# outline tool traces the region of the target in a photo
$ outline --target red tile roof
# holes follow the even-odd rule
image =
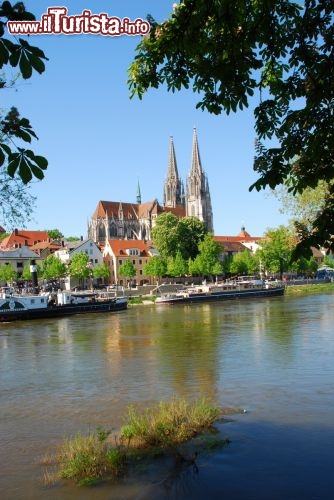
[[[115,256],[125,256],[127,255],[126,251],[130,249],[138,249],[141,253],[141,255],[148,255],[149,249],[149,245],[145,241],[141,240],[109,240],[109,244]]]
[[[176,207],[162,207],[156,199],[155,200],[139,204],[108,201],[99,201],[96,209],[93,215],[93,219],[109,217],[119,218],[120,209],[122,210],[124,219],[145,218],[150,217],[152,214],[157,215],[161,214],[165,212],[170,212],[179,217],[185,217],[186,215],[185,207],[180,206]]]
[[[49,237],[47,231],[41,231],[19,230],[16,229],[7,237],[0,243],[0,249],[9,249],[14,248],[20,246],[26,246],[30,247],[39,242],[44,241],[48,241]]]

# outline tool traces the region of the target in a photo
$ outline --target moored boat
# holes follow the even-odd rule
[[[55,300],[51,300],[52,298],[51,294],[30,295],[9,293],[4,292],[0,294],[0,322],[58,317],[68,316],[78,314],[93,313],[112,312],[121,311],[127,309],[128,301],[126,297],[118,297],[107,293],[85,292],[77,292],[59,291],[56,296]]]
[[[187,304],[228,300],[274,297],[284,295],[285,287],[278,284],[272,285],[266,284],[261,280],[245,281],[230,283],[225,283],[218,285],[207,285],[190,287],[178,291],[174,293],[168,293],[157,297],[155,303],[158,304]]]

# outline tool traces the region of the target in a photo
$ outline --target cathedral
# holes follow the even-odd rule
[[[137,189],[136,203],[127,203],[112,201],[100,201],[88,225],[88,237],[97,243],[103,245],[110,239],[126,239],[151,240],[151,231],[157,217],[163,213],[170,212],[178,217],[193,216],[204,222],[208,231],[213,233],[213,218],[210,194],[208,181],[202,167],[196,130],[194,128],[193,137],[191,166],[185,186],[179,176],[176,159],[173,138],[170,139],[167,176],[164,183],[163,194],[163,205],[159,204],[158,200],[142,203],[139,183]]]

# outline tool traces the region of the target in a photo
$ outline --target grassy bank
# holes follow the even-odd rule
[[[297,295],[318,294],[323,293],[334,292],[334,283],[325,283],[323,284],[314,284],[296,285],[288,286],[286,289],[286,295]]]
[[[128,304],[131,305],[135,305],[149,303],[149,302],[154,303],[155,301],[156,296],[152,296],[129,296],[128,300]]]
[[[98,428],[95,432],[84,435],[80,433],[73,437],[65,439],[56,452],[45,457],[42,463],[46,468],[44,472],[44,484],[50,486],[62,479],[70,479],[81,485],[93,485],[102,480],[114,480],[124,475],[131,465],[140,461],[168,455],[173,456],[183,463],[188,460],[189,464],[194,463],[197,452],[191,459],[183,457],[180,445],[189,441],[197,436],[207,436],[202,443],[202,448],[207,441],[207,449],[225,445],[229,441],[218,436],[213,438],[213,425],[223,414],[221,409],[205,400],[190,403],[184,400],[173,400],[169,402],[162,402],[142,412],[132,406],[128,409],[124,424],[118,433],[113,433],[109,430]]]

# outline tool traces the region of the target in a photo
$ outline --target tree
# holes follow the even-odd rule
[[[208,233],[205,237],[203,241],[200,242],[198,246],[199,252],[198,254],[192,263],[190,263],[190,267],[192,274],[211,275],[216,275],[222,273],[222,265],[218,259],[221,252],[221,248],[219,244],[214,240],[212,234]]]
[[[267,271],[281,274],[289,269],[291,258],[295,245],[295,238],[289,229],[281,225],[279,228],[266,230],[265,238],[260,245],[261,248],[257,250],[257,256],[261,259],[261,263]]]
[[[30,265],[25,265],[22,272],[21,279],[22,279],[26,281],[30,281],[32,278],[31,272],[30,269]]]
[[[60,230],[56,228],[54,229],[49,229],[51,230],[46,229],[46,231],[51,239],[54,240],[61,240],[64,236]]]
[[[170,276],[177,277],[184,276],[186,275],[188,271],[188,267],[187,262],[182,256],[180,250],[178,250],[175,257],[169,257],[167,261],[167,274]]]
[[[152,230],[152,237],[154,246],[156,247],[162,257],[166,258],[170,256],[175,256],[177,251],[178,243],[179,239],[178,234],[178,217],[170,212],[166,212],[156,218],[156,223]]]
[[[14,105],[7,113],[1,113],[0,120],[0,190],[1,210],[0,215],[5,222],[7,227],[25,226],[30,221],[36,199],[30,194],[25,185],[33,178],[42,179],[48,163],[44,157],[37,155],[30,149],[25,149],[22,145],[31,143],[37,136],[27,118],[22,118]],[[21,38],[13,40],[4,36],[8,21],[35,20],[34,14],[26,11],[23,2],[18,2],[13,5],[8,1],[4,1],[0,6],[0,68],[2,72],[0,76],[0,88],[5,89],[13,86],[20,74],[27,81],[32,75],[33,71],[43,73],[45,69],[44,60],[48,60],[41,49],[32,46],[25,40]],[[18,65],[20,73],[13,78],[10,71],[6,74],[5,69],[9,67],[16,68]]]
[[[0,267],[0,281],[3,281],[8,283],[8,284],[14,281],[17,277],[17,273],[14,268],[14,267],[10,262],[9,264],[5,264],[1,266]]]
[[[166,275],[167,269],[167,267],[165,259],[160,256],[152,256],[147,262],[144,267],[144,274],[147,276],[151,276],[155,278],[160,278]]]
[[[187,260],[190,258],[195,258],[198,252],[199,243],[206,237],[207,231],[204,223],[197,218],[192,216],[188,216],[190,217],[185,217],[178,220],[177,233],[178,231],[178,250],[183,258],[183,259]]]
[[[0,121],[0,167],[7,162],[7,171],[9,176],[13,178],[17,174],[25,185],[34,177],[40,180],[44,177],[44,171],[47,167],[48,161],[43,157],[35,154],[32,150],[20,147],[22,142],[30,144],[33,138],[38,139],[27,118],[21,118],[17,109],[13,106]],[[14,68],[18,66],[21,76],[26,80],[32,77],[33,70],[40,74],[46,70],[44,62],[47,58],[42,50],[29,44],[26,40],[21,38],[15,39],[16,44],[10,39],[4,36],[8,21],[30,21],[35,20],[35,15],[25,10],[23,2],[18,2],[13,5],[8,1],[4,1],[0,7],[0,69],[9,66]],[[10,79],[5,76],[0,79],[0,88],[6,88],[10,83]]]
[[[19,226],[25,227],[30,220],[35,206],[35,202],[36,198],[30,194],[29,189],[19,178],[13,178],[9,176],[5,169],[0,167],[0,221],[6,224],[6,228],[14,228]]]
[[[110,268],[104,261],[103,263],[97,264],[93,269],[93,275],[95,278],[102,279],[108,279],[110,276]]]
[[[84,252],[81,252],[74,254],[69,265],[68,270],[69,275],[75,277],[80,281],[90,277],[91,273],[90,263],[88,255]]]
[[[40,274],[42,278],[51,279],[55,279],[61,277],[65,275],[67,271],[66,265],[62,262],[60,258],[54,255],[49,255],[42,263],[41,267]]]
[[[170,212],[166,212],[158,217],[155,225],[152,231],[153,242],[162,257],[166,258],[171,257],[175,257],[178,251],[179,251],[183,259],[193,258],[197,255],[199,242],[202,241],[207,232],[204,223],[194,217],[189,217],[179,218]]]
[[[132,262],[128,259],[119,267],[119,275],[128,279],[129,280],[130,280],[136,275],[136,271],[135,267]]]
[[[245,250],[237,253],[233,256],[229,269],[232,274],[244,275],[255,274],[259,269],[259,265],[258,260],[249,250]]]
[[[301,192],[294,195],[289,190],[289,186],[285,183],[280,188],[273,191],[274,196],[280,201],[281,205],[280,212],[291,215],[290,223],[296,233],[297,237],[301,234],[311,234],[318,218],[325,208],[327,199],[330,194],[330,189],[334,184],[334,180],[329,183],[322,180],[320,180],[315,188],[308,187]]]
[[[260,176],[250,188],[258,191],[267,187],[274,189],[287,180],[290,192],[296,195],[308,187],[315,188],[319,180],[330,182],[334,177],[334,123],[333,0],[233,0],[184,0],[175,5],[170,18],[160,24],[150,17],[151,31],[137,46],[137,54],[129,69],[129,85],[132,98],[135,94],[141,99],[147,90],[166,84],[168,90],[173,92],[190,88],[199,95],[197,107],[215,114],[235,112],[247,107],[257,99],[254,111],[256,139],[254,169]],[[323,207],[315,219],[311,230],[300,226],[298,252],[310,252],[310,246],[323,246],[334,250],[334,186],[331,185]]]

